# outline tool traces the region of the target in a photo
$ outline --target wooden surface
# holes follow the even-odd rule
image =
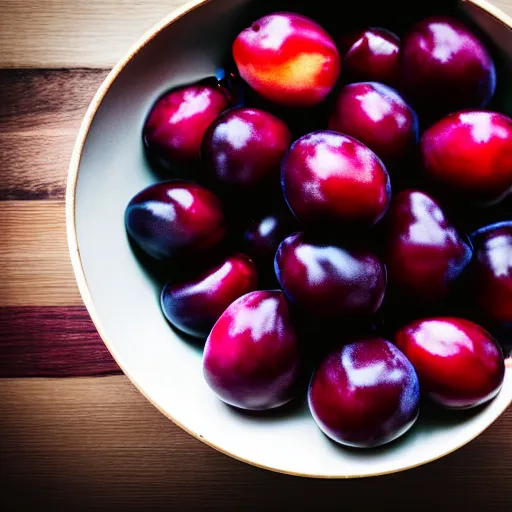
[[[165,505],[169,509],[183,511],[211,508],[222,510],[319,510],[370,511],[374,510],[423,511],[455,510],[493,512],[510,510],[511,498],[512,449],[511,442],[512,409],[499,419],[491,429],[468,446],[443,460],[404,473],[371,479],[344,481],[309,480],[272,473],[245,465],[217,452],[185,434],[150,405],[123,376],[101,378],[5,380],[1,385],[0,418],[0,443],[4,457],[2,470],[9,478],[2,499],[15,495],[19,503],[47,503],[53,506],[101,506],[117,510],[128,506],[144,509]],[[33,493],[27,493],[27,481]]]
[[[405,473],[363,481],[313,481],[274,474],[239,463],[196,441],[171,423],[139,394],[117,367],[96,332],[80,300],[69,261],[64,222],[64,193],[68,162],[81,118],[95,91],[110,68],[138,36],[183,0],[0,0],[0,378],[0,506],[10,503],[6,510],[19,510],[23,504],[39,510],[102,507],[112,509],[163,507],[174,510],[220,509],[320,509],[369,510],[379,508],[398,510],[512,510],[512,409],[483,434],[468,446],[438,462]],[[512,14],[512,0],[493,1]]]
[[[187,0],[9,0],[2,0],[0,14],[0,67],[31,68],[78,68],[82,67],[99,68],[111,67],[142,34],[173,9],[184,4]]]

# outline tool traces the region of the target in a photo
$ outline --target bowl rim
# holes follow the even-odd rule
[[[196,439],[222,453],[247,464],[277,473],[308,478],[325,479],[339,479],[366,478],[397,473],[418,467],[442,458],[456,451],[476,438],[499,418],[512,403],[512,396],[497,413],[490,423],[482,428],[472,437],[457,444],[451,449],[438,456],[427,459],[421,462],[395,469],[368,474],[351,474],[329,475],[310,474],[306,472],[296,472],[264,465],[242,457],[223,448],[210,441],[180,422],[151,399],[133,376],[124,368],[103,328],[102,322],[94,304],[88,285],[79,250],[76,226],[76,193],[79,170],[88,133],[104,97],[120,73],[136,54],[161,32],[173,23],[192,11],[213,0],[189,0],[187,3],[173,10],[145,32],[115,65],[99,87],[89,105],[80,126],[73,150],[68,170],[65,204],[66,212],[66,227],[68,246],[73,269],[80,294],[88,312],[103,342],[123,373],[142,395],[165,416],[180,428]],[[512,17],[487,0],[458,0],[462,4],[472,4],[512,30]],[[509,358],[506,366],[512,367],[512,358]]]

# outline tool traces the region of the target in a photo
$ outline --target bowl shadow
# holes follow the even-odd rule
[[[369,448],[359,448],[342,445],[336,442],[327,436],[325,436],[335,450],[353,455],[371,458],[376,456],[380,456],[384,457],[400,447],[410,443],[411,438],[417,433],[418,428],[432,432],[439,430],[443,430],[450,427],[454,427],[470,420],[480,413],[487,407],[487,404],[467,410],[450,410],[440,407],[426,399],[422,399],[420,406],[420,414],[415,424],[405,433],[398,438],[392,441],[380,446]]]
[[[301,416],[308,411],[307,398],[303,392],[289,402],[279,407],[273,409],[262,411],[255,411],[239,408],[226,404],[224,404],[229,413],[240,418],[245,418],[257,421],[261,423],[273,423],[282,421],[284,419],[289,419],[293,417]]]

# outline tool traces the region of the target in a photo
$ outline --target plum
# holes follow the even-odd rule
[[[490,334],[477,324],[461,318],[447,317],[436,317],[415,321],[400,329],[395,336],[395,343],[411,362],[418,375],[422,391],[438,404],[450,409],[465,409],[481,405],[496,396],[502,386],[505,369],[503,353],[497,343]]]
[[[161,306],[164,314],[168,321],[180,330],[192,336],[202,338],[207,336],[215,323],[228,306],[238,298],[256,289],[258,281],[255,265],[250,258],[243,254],[237,253],[226,258],[218,264],[201,273],[200,275],[189,281],[177,283],[169,283],[163,288],[161,296]]]
[[[444,299],[448,296],[454,285],[471,260],[472,250],[468,240],[462,237],[447,218],[440,206],[431,196],[419,190],[407,189],[397,194],[393,199],[386,220],[386,231],[384,257],[388,272],[389,284],[406,296],[419,302],[428,303]]]
[[[337,229],[344,225],[357,226],[370,226],[378,222],[385,214],[391,197],[391,187],[388,173],[382,161],[367,147],[352,137],[332,131],[318,131],[306,135],[295,141],[283,159],[281,173],[281,180],[285,198],[291,210],[300,221],[308,225],[335,227]]]
[[[206,130],[219,114],[230,106],[230,99],[223,87],[206,84],[195,84],[173,90],[163,95],[153,106],[146,120],[143,130],[143,138],[148,153],[161,164],[165,167],[169,168],[175,165],[197,164],[200,158],[201,143]]]
[[[427,176],[461,201],[486,204],[497,203],[512,192],[512,119],[504,114],[482,110],[465,110],[447,116],[426,130],[422,137],[420,145],[423,168]]]
[[[335,43],[326,31],[311,19],[298,14],[287,12],[279,12],[262,17],[240,33],[236,38],[232,48],[233,56],[241,77],[261,96],[275,103],[286,106],[307,107],[318,104],[329,94],[336,82],[340,73],[340,57]]]
[[[459,20],[445,16],[433,16],[425,19],[414,25],[402,39],[400,55],[400,84],[407,97],[420,114],[433,119],[464,108],[474,108],[486,106],[494,95],[496,84],[496,73],[493,59],[481,41]]]
[[[254,220],[244,233],[245,250],[258,266],[263,269],[273,271],[274,258],[279,245],[285,238],[296,230],[297,224],[294,218],[288,213],[284,211],[265,215]]]
[[[214,249],[224,240],[227,231],[225,219],[221,203],[215,194],[202,186],[182,180],[171,180],[149,186],[133,197],[126,208],[125,221],[127,231],[140,248],[157,260],[165,260],[173,257],[195,255]]]
[[[471,237],[474,245],[474,256],[468,272],[468,279],[469,287],[467,291],[467,296],[469,300],[485,320],[489,321],[492,325],[500,327],[512,327],[512,221],[506,221],[485,227],[475,232]]]
[[[344,445],[361,448],[375,447],[392,441],[405,433],[415,422],[419,413],[419,382],[415,370],[404,354],[388,341],[379,337],[373,337],[356,341],[346,345],[327,356],[314,373],[310,383],[308,394],[309,407],[316,422],[322,431],[333,440]]]
[[[212,174],[214,180],[222,184],[246,190],[268,181],[273,177],[278,181],[281,160],[291,144],[291,135],[285,123],[270,113],[255,108],[237,108],[228,111],[219,116],[206,132],[202,146],[202,159],[205,166],[205,172]]]
[[[378,82],[396,87],[398,82],[400,41],[399,37],[391,31],[376,27],[370,27],[352,33],[344,38],[343,45],[347,48],[342,61],[343,75],[352,82],[373,81]]]
[[[279,246],[275,259],[275,267],[276,275],[281,287],[290,300],[304,311],[320,316],[341,317],[349,318],[369,316],[376,312],[383,301],[386,285],[386,271],[383,264],[376,255],[365,249],[347,249],[331,244],[312,241],[303,233],[296,233],[285,239]]]
[[[400,95],[393,88],[374,82],[361,82],[347,85],[340,90],[336,98],[334,108],[329,121],[329,129],[341,132],[351,136],[363,143],[373,151],[384,161],[387,166],[402,162],[410,155],[418,140],[418,123],[416,114]]]
[[[277,290],[255,291],[242,296],[230,305],[215,324],[206,342],[203,359],[203,372],[207,383],[220,399],[228,404],[242,409],[255,410],[264,410],[278,407],[290,401],[296,393],[301,371],[300,356],[295,330],[290,320],[290,314],[286,300],[282,292]]]

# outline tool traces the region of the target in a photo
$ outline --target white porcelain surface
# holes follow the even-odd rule
[[[115,79],[105,95],[89,129],[87,117],[80,133],[86,138],[80,161],[80,137],[71,167],[68,206],[68,228],[72,258],[82,294],[97,327],[115,358],[132,381],[159,409],[195,436],[236,458],[274,470],[317,477],[344,477],[382,474],[418,465],[448,453],[472,439],[497,418],[510,402],[512,395],[512,367],[507,370],[505,384],[499,396],[482,410],[470,413],[422,413],[419,422],[402,440],[377,450],[367,451],[346,450],[329,441],[315,425],[304,402],[299,409],[262,418],[244,416],[219,401],[206,385],[202,375],[200,350],[184,341],[168,327],[159,308],[159,290],[138,263],[129,246],[123,223],[124,208],[136,191],[157,180],[144,159],[140,133],[144,118],[155,98],[170,87],[192,81],[213,73],[230,41],[229,28],[249,0],[211,0],[165,28],[133,57]],[[75,201],[73,201],[75,165],[79,162]],[[88,116],[94,114],[94,101]]]

